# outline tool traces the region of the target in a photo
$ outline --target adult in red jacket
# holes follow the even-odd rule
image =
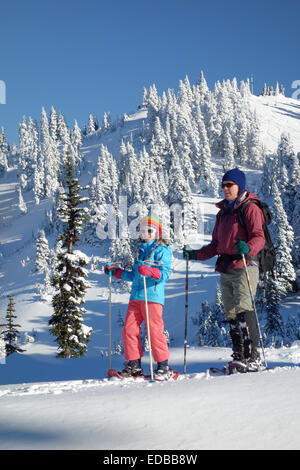
[[[225,173],[222,179],[222,187],[225,198],[216,205],[220,210],[217,215],[211,243],[198,250],[192,250],[187,247],[184,248],[184,256],[196,260],[206,260],[218,255],[216,270],[221,273],[220,278],[223,302],[227,321],[230,323],[230,333],[233,346],[233,350],[231,366],[240,371],[256,370],[260,363],[260,356],[258,350],[258,333],[245,272],[243,268],[242,254],[245,254],[253,295],[255,296],[259,275],[259,267],[255,256],[264,248],[265,240],[263,228],[264,218],[262,211],[254,202],[248,202],[243,210],[243,216],[245,228],[240,224],[238,212],[247,201],[260,198],[246,189],[246,178],[244,172],[236,168]]]

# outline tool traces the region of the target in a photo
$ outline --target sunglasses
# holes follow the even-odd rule
[[[156,232],[156,230],[154,229],[141,229],[140,232],[142,234],[148,234],[150,235]]]
[[[229,188],[235,185],[237,183],[222,183],[222,188]]]

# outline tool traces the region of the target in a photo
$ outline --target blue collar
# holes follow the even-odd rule
[[[229,201],[225,200],[224,206],[228,211],[232,212],[234,209],[235,204],[238,198],[234,199],[233,201]]]

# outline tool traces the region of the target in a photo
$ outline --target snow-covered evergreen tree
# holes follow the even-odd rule
[[[224,162],[223,167],[225,172],[235,167],[235,160],[234,156],[235,152],[234,144],[229,128],[229,124],[224,125],[223,142]]]
[[[139,162],[134,149],[133,145],[129,142],[127,142],[126,147],[126,155],[127,163],[125,169],[124,178],[124,182],[121,188],[122,193],[127,196],[127,200],[129,205],[130,205],[136,202],[141,202],[141,188],[142,170],[140,167]]]
[[[101,133],[103,134],[109,131],[112,127],[111,117],[110,113],[106,113],[105,111],[103,118],[101,128]],[[95,125],[95,129],[96,131],[96,127]]]
[[[60,210],[60,215],[65,225],[64,233],[59,236],[62,245],[58,247],[56,258],[55,269],[52,282],[56,292],[52,301],[54,312],[49,322],[51,328],[50,333],[56,337],[59,347],[58,357],[79,357],[83,355],[87,352],[87,347],[86,343],[90,340],[91,328],[87,327],[83,324],[83,316],[85,309],[81,307],[85,300],[84,295],[89,284],[85,279],[88,274],[86,267],[88,263],[88,259],[83,253],[78,250],[73,250],[80,239],[86,217],[85,212],[79,207],[87,200],[80,195],[81,190],[78,180],[74,178],[74,168],[71,162],[71,156],[67,154],[65,160],[65,185],[66,191],[62,196],[62,206]]]
[[[58,138],[58,122],[57,113],[54,107],[52,105],[51,107],[49,119],[49,129],[50,135],[52,138],[54,142],[56,142]]]
[[[64,145],[65,145],[69,146],[70,144],[71,136],[70,135],[71,133],[66,122],[64,115],[60,112],[58,117],[57,126],[57,137],[60,142]]]
[[[272,193],[273,197],[272,210],[273,218],[272,223],[270,226],[270,231],[276,254],[276,265],[278,277],[278,281],[275,285],[279,290],[279,295],[283,296],[293,289],[293,284],[296,278],[292,260],[292,249],[294,242],[294,235],[293,230],[288,221],[283,205],[276,181],[274,180],[272,184]]]
[[[263,164],[263,152],[262,145],[260,139],[260,134],[259,123],[257,117],[255,113],[250,113],[250,128],[248,134],[247,147],[248,145],[248,160],[249,164],[257,168],[261,168]]]
[[[48,118],[46,112],[44,108],[42,108],[40,126],[41,154],[40,158],[44,164],[45,193],[47,197],[54,193],[58,187],[58,179],[60,167],[60,154],[55,141],[52,138],[49,131],[49,123]]]
[[[0,365],[5,363],[6,353],[6,347],[3,333],[2,332],[0,327]]]
[[[285,324],[285,345],[290,347],[295,340],[300,340],[300,332],[299,313],[297,314],[297,313],[289,316]]]
[[[39,272],[44,272],[48,266],[50,261],[50,252],[47,238],[46,237],[44,230],[40,230],[39,235],[36,242],[36,253],[35,266],[35,270]]]
[[[278,175],[280,183],[279,189],[282,193],[282,201],[290,224],[293,224],[293,214],[295,202],[296,191],[299,184],[300,176],[300,168],[298,158],[294,151],[291,141],[290,136],[284,133],[281,136],[281,137],[277,152],[278,163],[280,174]]]
[[[15,323],[16,315],[14,315],[15,311],[15,304],[14,299],[12,295],[8,295],[9,300],[6,313],[6,322],[0,325],[0,329],[1,329],[5,344],[6,352],[7,356],[15,352],[24,352],[24,350],[18,345],[18,341],[20,336],[20,330],[19,332],[20,325]]]
[[[161,105],[160,102],[155,84],[154,84],[150,87],[147,99],[147,123],[149,139],[150,139],[153,133],[156,117],[158,116]]]
[[[71,133],[71,142],[74,148],[78,150],[82,144],[82,138],[81,131],[78,125],[77,120],[75,120],[74,125],[74,127]]]
[[[6,133],[4,127],[1,127],[0,138],[0,176],[3,176],[7,171],[9,166],[8,157],[9,151],[8,153],[9,148],[8,141],[7,143]]]
[[[277,347],[281,347],[285,340],[284,323],[280,311],[280,307],[281,295],[282,289],[277,279],[270,278],[267,282],[266,297],[266,323],[264,329],[264,333],[266,340],[266,345]]]
[[[27,212],[27,206],[23,198],[22,191],[20,186],[17,187],[18,197],[18,205],[20,210],[22,214],[26,214]]]
[[[93,133],[94,131],[95,133],[95,124],[93,115],[90,111],[88,121],[88,131],[87,129],[88,135],[89,135]]]
[[[8,164],[6,156],[6,154],[0,150],[0,177],[5,175],[5,172],[6,174],[8,168]]]

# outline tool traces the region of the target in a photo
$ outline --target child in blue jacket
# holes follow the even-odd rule
[[[158,363],[155,378],[162,380],[171,376],[168,364],[169,354],[167,342],[164,332],[164,323],[162,317],[164,302],[164,288],[170,274],[172,252],[170,248],[162,238],[162,227],[161,222],[157,217],[147,216],[140,222],[140,237],[137,256],[131,271],[123,270],[114,266],[106,266],[104,271],[108,274],[110,270],[116,278],[132,282],[132,289],[122,334],[124,345],[124,354],[127,361],[125,368],[119,373],[125,377],[142,375],[141,359],[143,352],[140,340],[141,325],[144,320],[146,325],[146,314],[145,297],[143,276],[146,277],[147,298],[151,346],[154,359]]]

